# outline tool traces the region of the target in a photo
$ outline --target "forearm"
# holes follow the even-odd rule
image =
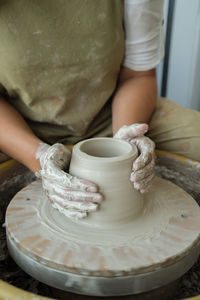
[[[118,87],[114,96],[112,104],[112,112],[113,134],[114,134],[124,125],[130,125],[134,123],[148,123],[155,108],[156,101],[157,97],[157,85],[156,81],[155,70],[147,72],[139,72],[139,76],[131,76],[138,72],[134,72],[126,68],[124,68],[121,73],[119,82]]]
[[[2,151],[11,157],[17,160],[26,166],[34,172],[38,171],[40,168],[39,160],[36,159],[36,152],[39,145],[42,141],[33,134],[33,133],[24,120],[20,115],[13,107],[0,97],[0,150]]]

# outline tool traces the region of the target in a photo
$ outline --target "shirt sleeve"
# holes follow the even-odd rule
[[[125,0],[124,5],[124,15],[125,37],[125,56],[123,64],[124,66],[136,71],[144,71],[149,70],[157,66],[164,56],[164,22],[163,18],[164,0]]]

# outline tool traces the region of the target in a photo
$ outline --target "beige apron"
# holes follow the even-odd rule
[[[123,1],[119,0],[41,0],[28,1],[24,0],[7,0],[0,5],[0,84],[8,95],[7,99],[24,117],[36,134],[46,142],[53,143],[57,141],[69,144],[74,143],[86,137],[97,135],[111,135],[111,118],[110,99],[115,89],[117,79],[124,54],[123,7]]]

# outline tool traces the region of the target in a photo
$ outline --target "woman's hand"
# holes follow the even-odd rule
[[[70,218],[79,219],[86,217],[88,212],[92,212],[97,210],[98,205],[102,200],[102,195],[98,192],[98,188],[95,184],[90,182],[70,175],[64,171],[69,165],[71,157],[71,152],[63,145],[58,143],[51,146],[41,143],[38,149],[36,154],[36,158],[40,160],[41,170],[38,172],[36,172],[36,176],[41,178],[43,187],[49,200],[53,203],[53,207],[57,209],[68,217]]]
[[[146,192],[148,190],[151,181],[154,176],[155,156],[154,152],[155,146],[154,142],[150,139],[144,135],[148,130],[148,124],[131,124],[133,125],[125,126],[121,127],[114,136],[114,138],[126,140],[137,147],[139,151],[139,157],[134,161],[133,166],[132,172],[130,178],[134,185],[134,188],[138,190],[142,193]]]

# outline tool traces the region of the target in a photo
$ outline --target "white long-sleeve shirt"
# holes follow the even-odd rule
[[[163,28],[164,23],[163,18],[163,12],[164,0],[125,0],[124,5],[124,15],[125,37],[126,38],[125,45],[125,51],[124,66],[129,68],[133,70],[140,71],[149,70],[157,66],[162,59],[164,55],[164,32]]]

